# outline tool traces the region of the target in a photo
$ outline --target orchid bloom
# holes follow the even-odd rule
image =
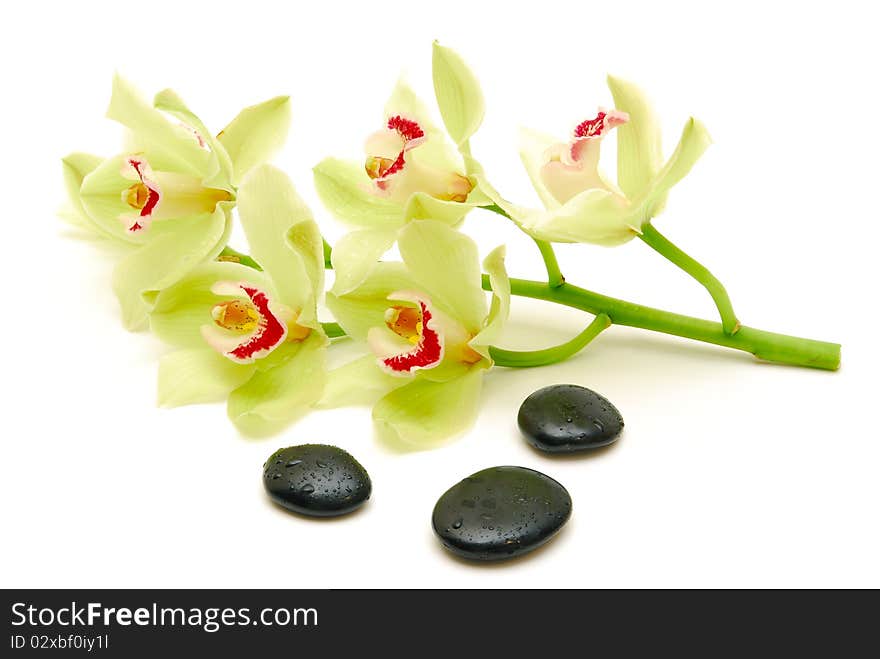
[[[380,258],[394,243],[401,228],[410,220],[433,219],[456,227],[473,206],[492,203],[475,188],[465,165],[468,138],[479,128],[483,114],[482,96],[477,92],[465,117],[456,105],[456,98],[438,97],[441,114],[448,133],[433,125],[427,110],[409,86],[401,79],[388,101],[378,130],[366,138],[364,160],[358,162],[327,158],[314,168],[315,185],[318,193],[328,210],[355,229],[334,245],[333,262],[335,273],[334,293],[341,295],[355,289],[373,269]],[[454,53],[434,44],[435,87],[439,73],[454,75],[459,61]]]
[[[236,199],[236,185],[250,169],[268,159],[284,141],[289,123],[289,99],[282,96],[244,110],[215,138],[172,90],[160,91],[151,106],[128,82],[116,75],[108,115],[131,131],[127,152],[107,159],[80,153],[70,155],[62,161],[72,211],[67,218],[94,235],[108,239],[125,247],[129,253],[119,262],[113,277],[113,286],[121,305],[125,324],[132,330],[141,326],[158,291],[178,281],[196,264],[214,259],[224,248],[231,228],[230,214]]]
[[[686,175],[710,144],[709,135],[702,123],[692,118],[686,123],[677,147],[666,162],[662,164],[660,128],[654,114],[643,93],[632,84],[609,76],[608,83],[617,109],[600,109],[595,117],[588,118],[577,125],[568,141],[562,142],[529,130],[523,130],[521,142],[521,159],[545,207],[543,211],[521,208],[507,202],[479,175],[480,187],[524,229],[538,239],[556,242],[586,242],[609,246],[625,243],[640,233],[644,225],[663,210],[669,190]],[[610,182],[598,168],[601,143],[613,130],[617,133],[617,184]]]
[[[269,165],[261,165],[248,174],[238,192],[239,215],[253,256],[263,271],[232,262],[206,262],[196,267],[178,282],[159,293],[150,316],[151,329],[164,341],[180,348],[161,359],[159,375],[159,402],[165,406],[214,401],[228,396],[228,415],[245,435],[264,435],[279,430],[314,403],[322,395],[327,339],[317,318],[316,303],[323,290],[323,252],[321,235],[309,212],[284,174]]]
[[[385,437],[411,447],[426,447],[469,427],[476,416],[483,372],[493,364],[488,347],[498,339],[509,310],[510,287],[504,267],[504,247],[494,250],[483,263],[492,283],[493,299],[490,307],[481,286],[481,274],[477,248],[470,238],[435,220],[413,221],[400,231],[398,245],[403,262],[381,262],[357,289],[343,295],[328,294],[327,305],[348,334],[367,343],[372,353],[331,373],[323,405],[332,406],[381,396],[373,409],[373,417]]]

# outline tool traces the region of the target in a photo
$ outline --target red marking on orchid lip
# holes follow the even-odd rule
[[[402,150],[397,157],[390,166],[381,173],[381,177],[384,178],[399,172],[404,169],[405,163],[405,152],[406,151]]]
[[[388,164],[379,167],[375,177],[380,182],[384,179],[398,173],[404,169],[406,163],[405,158],[406,151],[418,145],[425,137],[425,132],[416,121],[407,119],[399,115],[390,117],[387,123],[388,130],[395,130],[404,141],[404,145],[395,159]]]
[[[425,136],[425,132],[416,121],[411,120],[404,118],[398,115],[389,118],[387,125],[389,129],[397,131],[404,140],[409,141],[421,138]]]
[[[422,332],[418,343],[415,349],[409,352],[384,359],[383,363],[393,371],[410,373],[417,368],[426,368],[436,364],[442,359],[443,347],[440,337],[429,325],[432,315],[425,303],[419,302],[421,312]]]
[[[141,217],[149,217],[160,200],[161,196],[159,192],[151,186],[145,179],[142,169],[144,161],[132,158],[130,158],[129,163],[133,168],[137,174],[140,180],[147,188],[149,194],[147,201],[139,213]],[[136,225],[137,229],[133,228],[130,230],[136,230],[143,227]]]
[[[241,285],[242,289],[248,296],[260,315],[259,327],[256,333],[246,342],[232,350],[229,354],[238,360],[247,361],[255,358],[261,351],[269,351],[285,339],[287,333],[287,329],[270,310],[268,297],[263,292],[251,287]]]
[[[602,135],[606,127],[606,120],[607,113],[600,111],[595,119],[588,119],[579,124],[574,131],[574,136],[577,138],[597,137]]]
[[[140,223],[136,222],[131,226],[129,227],[129,231],[132,232],[136,232],[142,230],[144,227]]]

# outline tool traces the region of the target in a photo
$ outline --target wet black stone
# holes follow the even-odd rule
[[[304,515],[323,517],[343,515],[354,511],[369,499],[371,492],[371,483],[368,473],[349,453],[335,446],[310,444],[284,448],[274,453],[264,464],[263,480],[266,491],[272,500],[285,508]]]
[[[432,518],[433,529],[446,549],[463,558],[485,561],[501,560],[515,557],[533,550],[550,540],[570,517],[572,505],[570,496],[563,486],[548,476],[527,468],[512,466],[501,466],[483,470],[466,478],[445,492],[436,503]]]
[[[547,453],[569,453],[589,450],[608,445],[617,440],[623,430],[624,424],[621,414],[607,399],[592,390],[576,385],[552,385],[534,392],[521,405],[518,416],[519,427],[526,439],[534,447]]]

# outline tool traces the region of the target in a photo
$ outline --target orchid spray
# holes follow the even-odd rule
[[[477,78],[457,53],[436,43],[433,47],[433,82],[442,128],[405,81],[399,81],[356,159],[328,157],[314,167],[314,184],[323,204],[351,230],[331,248],[285,174],[265,163],[284,140],[290,115],[286,96],[246,109],[215,137],[172,91],[161,92],[150,105],[122,78],[115,79],[109,115],[129,128],[133,136],[123,153],[109,159],[74,153],[63,161],[71,205],[65,217],[95,236],[123,246],[113,282],[126,326],[146,326],[175,349],[163,358],[159,370],[159,401],[166,406],[226,399],[230,418],[245,435],[263,435],[278,431],[310,409],[369,402],[379,434],[400,445],[425,449],[467,429],[477,415],[483,376],[488,369],[546,366],[572,357],[615,323],[745,351],[765,361],[831,370],[840,367],[840,345],[757,330],[741,324],[723,285],[709,270],[660,233],[653,222],[666,208],[669,193],[693,168],[712,141],[699,120],[687,118],[675,148],[664,153],[655,112],[638,86],[611,76],[607,79],[612,105],[584,115],[565,138],[523,129],[519,155],[543,206],[537,209],[516,204],[500,193],[471,149],[470,140],[483,123],[485,103]],[[611,247],[639,239],[703,285],[717,306],[719,321],[695,318],[602,295],[565,281],[553,243],[590,243]],[[512,297],[534,298],[578,309],[592,316],[578,336],[565,343],[530,352],[500,348]],[[546,266],[546,282],[508,277],[504,246],[496,246],[480,264],[478,245],[458,229],[473,209],[487,210],[512,222],[536,244]],[[342,338],[359,342],[364,356],[328,372],[325,353]],[[617,172],[613,180],[600,168],[600,153],[609,138],[617,138]],[[227,245],[236,211],[251,253],[238,252]],[[335,270],[333,287],[324,294],[324,268]],[[322,300],[336,322],[317,320]],[[395,245],[401,260],[386,258]]]

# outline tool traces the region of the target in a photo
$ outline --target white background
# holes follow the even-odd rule
[[[2,143],[3,420],[0,489],[3,534],[0,584],[9,587],[381,587],[880,586],[878,521],[877,338],[877,22],[867,3],[701,3],[613,2],[251,2],[16,3],[6,8],[0,32]],[[322,210],[312,189],[310,168],[325,155],[360,157],[363,138],[380,124],[382,103],[402,68],[430,101],[430,51],[434,37],[462,52],[483,81],[489,112],[472,148],[505,196],[527,204],[536,200],[518,162],[514,130],[521,124],[562,135],[611,100],[603,81],[606,71],[638,81],[651,95],[663,120],[668,153],[689,113],[706,122],[716,143],[672,196],[657,226],[724,280],[744,324],[843,343],[843,368],[836,374],[757,363],[748,355],[614,326],[580,356],[558,367],[516,372],[498,369],[487,378],[480,421],[469,433],[439,450],[400,455],[376,442],[367,408],[315,413],[276,438],[252,442],[237,435],[220,404],[161,411],[155,405],[156,361],[165,349],[154,337],[123,331],[108,283],[111,263],[101,251],[72,235],[54,216],[63,199],[59,159],[73,149],[113,155],[121,132],[103,117],[114,69],[131,78],[148,94],[172,86],[217,131],[243,106],[283,92],[293,98],[294,123],[288,144],[277,159],[310,202],[331,241],[343,231]],[[529,557],[505,565],[475,566],[446,556],[429,529],[432,504],[448,487],[479,468],[513,463],[542,470],[567,486],[575,502],[572,521],[552,543]],[[308,521],[272,507],[262,492],[261,463],[276,448],[306,442],[330,442],[351,451],[372,474],[375,495],[363,511],[336,521]],[[626,432],[615,447],[590,456],[554,460],[530,450],[518,435],[515,419],[519,404],[533,389],[556,382],[581,383],[610,397],[626,418]],[[638,241],[613,250],[580,245],[558,249],[567,279],[600,291],[708,318],[715,312],[704,290]],[[589,320],[578,312],[516,300],[506,347],[541,347],[566,340]],[[465,225],[485,252],[507,242],[511,274],[536,277],[543,273],[533,244],[498,217],[475,210]],[[351,347],[334,350],[334,361],[352,356]]]

